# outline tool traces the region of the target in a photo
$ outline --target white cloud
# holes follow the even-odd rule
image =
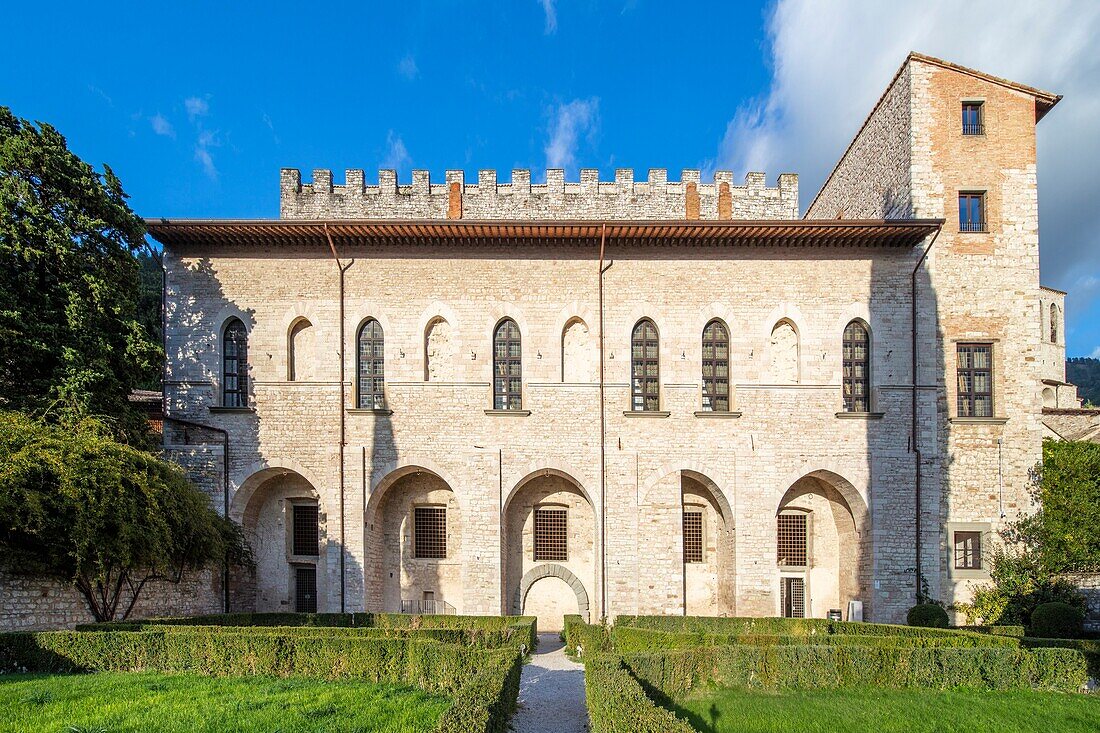
[[[576,99],[556,107],[550,133],[550,137],[545,149],[547,168],[575,168],[576,156],[581,136],[586,134],[590,139],[596,132],[599,125],[598,106],[599,98],[591,98],[586,100]]]
[[[411,80],[415,79],[419,74],[419,70],[414,56],[410,53],[405,55],[400,61],[397,68],[399,74],[406,79]]]
[[[555,33],[557,28],[557,21],[555,4],[556,0],[538,0],[542,7],[545,14],[545,34],[549,35]]]
[[[157,135],[175,138],[176,134],[172,125],[162,114],[158,113],[149,119],[152,129]]]
[[[1091,0],[1050,0],[1038,4],[1029,0],[976,0],[963,4],[950,0],[901,3],[872,0],[779,0],[769,20],[772,77],[767,94],[736,111],[718,148],[718,168],[767,171],[770,178],[785,170],[799,173],[802,202],[807,205],[910,50],[920,51],[1066,96],[1038,127],[1038,141],[1043,282],[1070,291],[1071,307],[1077,312],[1100,308],[1100,292],[1086,302],[1071,290],[1080,273],[1100,273],[1100,207],[1095,206],[1095,164],[1100,158],[1100,138],[1095,129],[1100,115],[1100,54],[1095,51],[1095,39],[1100,37],[1100,4]]]
[[[400,172],[403,171],[411,165],[412,159],[401,137],[390,130],[387,135],[387,149],[382,161],[381,168],[395,170]]]
[[[199,97],[189,97],[184,102],[186,111],[190,120],[194,123],[200,117],[206,116],[209,112],[209,106],[207,101]]]
[[[206,174],[212,179],[216,180],[218,177],[218,172],[209,148],[221,146],[215,132],[203,130],[199,132],[194,148],[194,157],[202,166]]]

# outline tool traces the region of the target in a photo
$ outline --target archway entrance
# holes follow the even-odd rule
[[[587,623],[590,618],[590,606],[588,594],[582,582],[564,566],[553,564],[544,564],[535,567],[524,576],[513,600],[512,613],[518,615],[537,616],[539,631],[562,631],[564,615],[579,614]]]

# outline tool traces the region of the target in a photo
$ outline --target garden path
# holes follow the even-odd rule
[[[538,651],[522,669],[518,708],[512,719],[512,730],[516,733],[584,733],[589,730],[584,685],[584,667],[566,658],[563,642],[557,634],[539,634]]]

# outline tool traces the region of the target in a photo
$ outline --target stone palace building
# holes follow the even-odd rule
[[[619,614],[788,615],[902,622],[922,579],[930,596],[960,601],[985,577],[995,532],[1028,508],[1029,470],[1040,460],[1044,407],[1076,407],[1075,390],[1064,381],[1063,293],[1040,286],[1035,125],[1061,97],[926,56],[908,56],[805,213],[800,217],[797,176],[783,173],[772,188],[758,172],[739,182],[721,170],[707,183],[692,169],[673,181],[659,168],[640,181],[627,169],[604,181],[591,169],[571,183],[556,169],[541,184],[519,169],[505,182],[486,169],[472,183],[456,170],[437,183],[418,170],[407,184],[385,169],[370,186],[361,170],[348,170],[342,186],[324,169],[304,184],[298,170],[283,169],[279,220],[149,220],[150,234],[164,246],[166,319],[165,448],[247,533],[257,554],[256,569],[189,588],[182,610],[429,611],[471,614],[538,614],[541,627],[554,628],[565,612],[612,618]]]

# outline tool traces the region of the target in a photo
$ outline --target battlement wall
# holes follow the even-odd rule
[[[701,183],[699,170],[682,170],[680,182],[668,181],[666,169],[650,169],[647,182],[635,182],[633,169],[616,169],[615,181],[600,181],[598,169],[581,169],[579,182],[566,182],[563,169],[547,169],[545,184],[532,184],[530,170],[513,169],[510,183],[498,183],[496,170],[480,170],[477,183],[466,183],[463,171],[446,171],[444,183],[432,183],[428,170],[413,170],[411,185],[399,184],[394,170],[379,170],[377,185],[366,185],[363,169],[347,169],[345,185],[334,185],[332,170],[314,169],[312,183],[303,184],[299,169],[283,168],[280,177],[281,218],[297,220],[322,219],[468,219],[499,220],[666,220],[798,219],[798,175],[780,174],[776,187],[767,187],[764,173],[748,173],[743,184],[734,185],[732,171],[717,171],[713,182]]]

